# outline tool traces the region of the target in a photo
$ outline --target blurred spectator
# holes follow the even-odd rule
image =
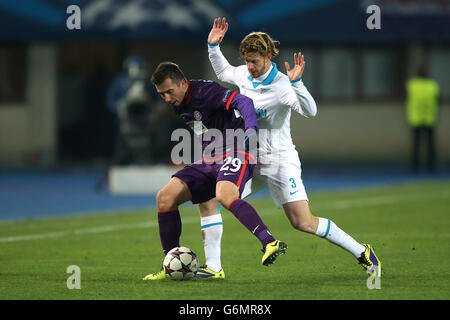
[[[115,131],[116,141],[115,151],[112,162],[113,165],[144,164],[154,163],[151,140],[156,116],[153,109],[156,103],[157,95],[149,79],[146,60],[140,56],[131,56],[124,61],[123,72],[118,75],[113,82],[107,92],[107,104],[109,109],[115,115],[116,133]]]
[[[113,81],[107,90],[106,99],[108,109],[114,116],[114,130],[115,150],[109,165],[115,166],[138,165],[171,164],[170,155],[172,145],[167,142],[167,138],[175,128],[179,126],[174,113],[169,109],[158,95],[150,80],[146,58],[139,56],[131,56],[125,60],[122,71]],[[101,189],[108,184],[108,172],[107,170],[97,183],[97,188]]]
[[[435,130],[438,118],[439,96],[439,86],[437,82],[427,77],[426,69],[422,66],[419,70],[416,76],[408,80],[406,86],[406,110],[408,123],[412,129],[412,139],[411,170],[418,173],[420,166],[420,154],[421,146],[424,141],[426,148],[427,160],[426,164],[429,171],[434,172],[436,168]]]

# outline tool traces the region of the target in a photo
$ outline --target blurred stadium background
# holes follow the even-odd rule
[[[284,71],[284,61],[292,61],[293,52],[302,51],[307,61],[304,82],[318,104],[318,116],[312,120],[293,114],[291,122],[293,139],[299,151],[306,186],[309,191],[423,179],[449,179],[450,153],[450,1],[340,0],[266,0],[262,1],[212,0],[1,0],[0,8],[0,220],[83,212],[97,212],[154,206],[154,197],[138,192],[118,195],[110,191],[104,177],[112,163],[125,168],[154,168],[147,177],[140,171],[128,173],[135,188],[139,182],[155,185],[164,182],[167,167],[170,172],[170,131],[178,124],[165,106],[150,94],[148,103],[149,117],[143,125],[132,121],[127,141],[135,152],[128,159],[118,161],[116,157],[117,120],[107,101],[108,91],[130,57],[144,57],[150,74],[160,61],[171,60],[181,65],[189,78],[216,79],[208,60],[206,41],[213,19],[220,16],[228,17],[230,29],[221,47],[231,64],[242,64],[237,51],[242,36],[252,31],[265,31],[281,42],[280,55],[276,60],[280,70]],[[437,171],[432,175],[425,172],[414,175],[408,171],[411,148],[411,132],[406,120],[405,83],[421,66],[425,66],[429,74],[440,86],[440,109],[436,133]],[[366,25],[368,5],[377,4],[381,10],[381,30],[369,30]],[[81,29],[67,29],[66,21],[72,14],[66,12],[67,6],[75,4],[81,9]]]

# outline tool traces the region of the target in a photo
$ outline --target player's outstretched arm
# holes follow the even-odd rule
[[[294,66],[291,68],[288,62],[285,62],[286,72],[289,79],[291,83],[292,91],[285,92],[282,97],[282,102],[291,107],[295,111],[299,113],[308,118],[313,117],[317,114],[317,107],[315,102],[313,98],[306,88],[301,80],[305,67],[306,63],[303,55],[299,52],[298,54],[294,52]]]
[[[220,49],[219,45],[223,39],[228,29],[228,23],[225,18],[215,18],[214,21],[213,26],[208,37],[208,56],[214,71],[219,80],[235,85],[239,86],[237,82],[237,78],[235,72],[236,67],[230,65],[224,56]]]
[[[291,81],[294,81],[299,79],[302,77],[304,69],[305,69],[306,61],[304,60],[304,56],[303,56],[300,51],[298,54],[294,52],[294,65],[292,69],[291,69],[289,64],[286,60],[285,64],[286,70],[287,75]]]
[[[228,22],[227,22],[225,17],[221,18],[215,18],[214,21],[213,26],[209,34],[208,39],[208,43],[215,45],[221,43],[228,29]]]

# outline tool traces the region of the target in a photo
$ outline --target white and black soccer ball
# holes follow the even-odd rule
[[[186,247],[175,247],[167,253],[164,259],[163,265],[165,273],[170,279],[177,280],[188,280],[194,277],[198,270],[199,263],[197,255],[190,249]]]

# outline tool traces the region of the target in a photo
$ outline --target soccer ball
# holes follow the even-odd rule
[[[163,266],[166,274],[170,279],[175,280],[188,280],[194,277],[197,272],[199,263],[198,258],[194,252],[190,249],[186,247],[175,247],[167,253],[164,259]]]

